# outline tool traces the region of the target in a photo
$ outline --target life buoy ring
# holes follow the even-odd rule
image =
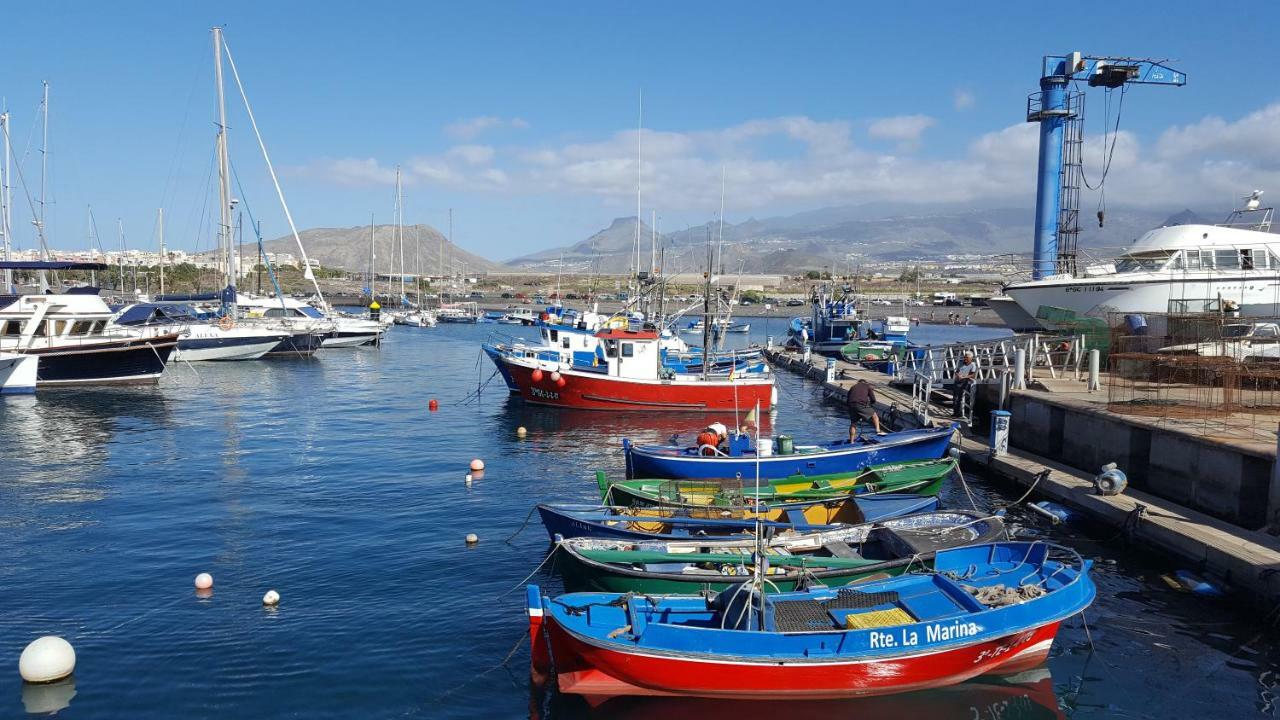
[[[225,331],[229,331],[235,327],[235,320],[229,316],[225,315],[219,320],[218,326]]]
[[[871,353],[867,353],[863,355],[863,361],[874,361],[880,359],[875,354]]]

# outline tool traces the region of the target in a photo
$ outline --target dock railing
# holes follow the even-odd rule
[[[933,392],[939,389],[951,390],[965,353],[972,353],[977,370],[975,384],[1000,384],[1002,398],[1009,388],[1024,387],[1034,381],[1037,373],[1043,373],[1055,379],[1073,375],[1078,379],[1087,360],[1083,336],[1031,334],[988,341],[931,346],[908,350],[895,372],[895,382],[912,385],[912,408],[927,421]],[[1023,378],[1017,378],[1017,357],[1020,350],[1024,353]]]

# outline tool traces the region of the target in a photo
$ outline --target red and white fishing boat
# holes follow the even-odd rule
[[[653,329],[636,330],[612,328],[596,333],[603,351],[589,365],[564,363],[558,354],[540,352],[491,354],[507,382],[528,403],[566,408],[619,411],[672,411],[719,412],[755,408],[768,411],[775,398],[773,376],[767,372],[740,377],[723,375],[706,377],[696,374],[682,374],[663,367],[659,334]]]
[[[550,599],[531,584],[527,598],[532,646],[531,667],[535,683],[554,678],[560,692],[599,698],[623,695],[679,696],[745,699],[835,699],[883,695],[943,687],[983,675],[1020,673],[1045,662],[1061,622],[1086,610],[1097,594],[1089,575],[1090,564],[1073,551],[1044,543],[1006,542],[949,549],[936,553],[933,569],[842,588],[815,587],[806,591],[764,594],[766,576],[758,572],[749,582],[711,596],[574,593]]]

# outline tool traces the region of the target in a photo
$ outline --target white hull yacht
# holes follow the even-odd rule
[[[144,303],[124,307],[108,324],[108,333],[152,336],[176,333],[179,337],[177,348],[169,360],[174,362],[227,361],[255,360],[264,356],[289,336],[287,331],[249,325],[236,325],[230,317],[209,323],[183,312],[180,308]]]
[[[992,298],[991,307],[1014,330],[1042,329],[1037,318],[1044,307],[1067,309],[1081,316],[1105,317],[1109,313],[1141,314],[1218,312],[1248,316],[1280,316],[1280,238],[1270,232],[1272,208],[1259,208],[1256,192],[1244,209],[1236,211],[1221,225],[1190,224],[1157,228],[1142,235],[1113,263],[1087,266],[1075,274],[1059,274],[1005,286],[1003,297]],[[1246,223],[1246,215],[1257,219]]]
[[[176,333],[141,336],[109,330],[107,326],[113,314],[104,301],[95,294],[20,295],[12,304],[0,309],[0,354],[15,354],[37,357],[36,380],[38,386],[147,383],[157,382],[179,341]]]

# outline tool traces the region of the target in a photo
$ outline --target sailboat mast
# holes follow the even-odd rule
[[[707,236],[707,269],[705,273],[704,292],[702,356],[702,380],[707,380],[709,376],[710,363],[709,352],[712,325],[711,300],[712,275],[714,256],[714,250],[711,240],[711,233],[708,227]]]
[[[159,208],[157,222],[158,226],[160,255],[159,278],[160,295],[165,295],[165,278],[164,273],[166,261],[166,256],[164,230],[164,217],[163,208]]]
[[[719,272],[722,276],[724,272],[723,247],[724,214],[725,212],[725,166],[722,165],[722,187],[719,216],[718,247],[718,260]]]
[[[49,259],[47,249],[44,242],[43,232],[45,227],[46,210],[48,134],[49,81],[43,81],[42,118],[43,123],[41,155],[41,186],[40,190],[38,226],[41,234],[42,256],[45,261]]]
[[[213,35],[218,122],[217,149],[219,176],[219,247],[225,255],[224,271],[226,286],[223,293],[224,314],[235,316],[235,306],[234,279],[231,264],[231,199],[228,144],[223,75],[223,55],[222,32],[221,27],[214,27],[212,31]]]
[[[370,283],[371,303],[376,300],[376,292],[377,288],[376,275],[376,231],[375,216],[371,213],[371,223],[370,228],[371,234],[370,257]]]
[[[0,117],[0,127],[3,131],[3,175],[0,179],[0,230],[4,237],[3,251],[5,261],[10,261],[12,244],[11,240],[10,209],[11,198],[9,113],[5,111]],[[13,276],[11,268],[4,271],[4,292],[9,293],[13,291]]]
[[[643,119],[643,91],[641,90],[639,96],[639,106],[637,130],[637,167],[636,196],[637,202],[636,221],[633,244],[633,279],[636,291],[633,295],[638,295],[640,287],[638,274],[640,270],[640,238],[641,208],[642,141]]]
[[[42,259],[46,261],[50,260],[45,234],[45,224],[47,180],[49,87],[48,81],[42,81],[43,90],[42,99],[42,135],[41,158],[41,182],[38,218],[36,222],[38,240],[40,245]],[[47,292],[49,288],[46,272],[42,269],[39,273],[39,285],[42,293]]]
[[[396,167],[396,223],[399,248],[400,270],[399,276],[400,282],[400,302],[403,303],[406,298],[404,276],[405,272],[404,249],[403,222],[403,203],[400,166]]]

